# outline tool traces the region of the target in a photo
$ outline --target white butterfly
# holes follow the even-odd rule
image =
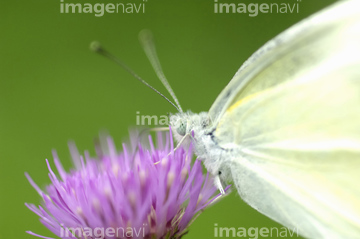
[[[360,238],[360,0],[339,2],[292,27],[264,45],[247,60],[217,98],[208,113],[179,113],[172,118],[173,132],[179,140],[194,131],[196,154],[203,159],[206,167],[212,174],[218,175],[217,186],[223,191],[221,182],[233,181],[242,199],[257,210],[278,222],[291,228],[297,227],[303,236],[311,238]]]
[[[194,139],[196,154],[203,160],[206,167],[216,178],[215,182],[222,193],[224,182],[233,181],[241,198],[258,211],[289,228],[297,228],[301,235],[311,238],[360,238],[360,33],[360,0],[339,1],[339,2],[295,25],[264,45],[245,62],[215,101],[209,111],[198,114],[183,112],[174,93],[164,76],[153,45],[148,43],[149,33],[144,31],[140,36],[144,44],[144,48],[158,75],[174,99],[179,112],[171,117],[173,133],[180,143]]]

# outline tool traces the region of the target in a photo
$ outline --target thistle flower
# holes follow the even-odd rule
[[[53,233],[61,238],[89,238],[179,238],[187,232],[187,228],[194,218],[220,195],[213,197],[216,189],[210,176],[202,174],[201,162],[197,159],[191,165],[192,153],[192,145],[187,150],[181,147],[174,151],[171,133],[165,133],[165,143],[163,134],[159,133],[157,137],[157,149],[154,145],[150,134],[148,146],[144,146],[136,137],[132,137],[132,145],[123,144],[123,152],[117,153],[112,138],[108,137],[105,141],[108,150],[97,150],[97,158],[91,158],[86,151],[84,157],[80,156],[75,146],[70,144],[70,150],[76,169],[69,172],[65,172],[55,151],[53,152],[54,160],[60,178],[57,177],[46,160],[49,171],[49,176],[52,184],[48,185],[43,192],[26,173],[26,177],[43,199],[43,206],[37,206],[30,204],[25,204],[28,208],[39,216],[42,223]],[[49,238],[34,233],[28,230],[29,234],[43,238]]]

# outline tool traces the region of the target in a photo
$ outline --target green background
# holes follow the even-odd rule
[[[127,135],[128,128],[135,125],[136,110],[145,115],[163,115],[174,110],[170,105],[113,63],[90,51],[88,46],[91,41],[97,40],[122,59],[141,76],[167,95],[154,73],[137,39],[139,31],[144,28],[151,29],[155,37],[159,57],[165,72],[184,109],[190,109],[194,112],[206,111],[242,63],[258,48],[268,40],[300,20],[333,2],[320,0],[303,0],[299,2],[300,12],[289,14],[260,14],[254,18],[244,14],[215,14],[213,10],[214,4],[213,0],[171,0],[167,1],[151,0],[144,2],[137,0],[128,0],[124,2],[145,3],[145,13],[139,14],[105,13],[104,17],[96,17],[92,14],[60,14],[60,0],[13,0],[0,3],[0,165],[1,206],[0,238],[35,238],[24,231],[31,230],[42,235],[53,236],[39,221],[38,217],[24,206],[24,202],[39,204],[40,198],[23,175],[26,170],[41,187],[49,183],[45,158],[52,160],[51,150],[56,149],[66,169],[72,167],[66,143],[73,138],[81,152],[87,148],[94,155],[93,140],[101,130],[107,130],[114,138],[118,146]],[[190,233],[183,238],[214,238],[214,223],[221,227],[281,227],[248,206],[234,193],[205,211],[190,228]],[[265,1],[294,4],[295,0]],[[256,1],[242,0],[246,3],[261,3]],[[88,0],[92,4],[98,1]],[[241,1],[233,0],[235,4]]]

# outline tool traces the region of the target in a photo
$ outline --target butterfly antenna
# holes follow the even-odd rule
[[[98,42],[95,41],[90,44],[90,48],[91,50],[104,56],[117,64],[123,68],[128,72],[134,77],[142,83],[154,91],[162,97],[167,101],[179,111],[182,112],[182,109],[177,106],[170,100],[156,89],[144,80],[138,75],[129,67],[123,62],[118,58],[113,55],[103,48],[99,42]]]
[[[145,29],[139,32],[139,39],[150,62],[153,68],[157,75],[160,80],[172,97],[176,104],[180,112],[182,113],[183,111],[176,96],[169,83],[165,76],[163,71],[159,60],[157,55],[155,46],[153,38],[151,31]]]

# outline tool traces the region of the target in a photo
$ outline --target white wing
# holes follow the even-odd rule
[[[252,206],[261,212],[286,226],[293,228],[298,228],[302,235],[312,238],[360,238],[360,132],[360,81],[327,85],[327,78],[321,82],[313,82],[312,86],[298,85],[289,86],[285,89],[274,89],[244,104],[231,112],[226,112],[222,123],[233,126],[232,130],[220,129],[217,139],[222,139],[219,143],[221,147],[236,149],[236,155],[231,166],[233,179],[241,197]],[[331,75],[328,79],[335,80]],[[226,139],[232,138],[233,142]],[[356,75],[360,80],[360,74]],[[227,137],[223,138],[225,132]]]
[[[264,81],[253,83],[257,74],[270,65],[280,57],[298,46],[298,44],[306,44],[316,38],[322,37],[322,34],[337,25],[342,24],[346,24],[350,17],[358,17],[360,2],[356,0],[351,1],[341,1],[298,23],[280,34],[268,42],[258,50],[241,66],[232,79],[219,95],[209,110],[209,115],[214,125],[216,125],[229,106],[234,102],[234,98],[238,96],[238,91],[242,91],[241,97],[251,94],[281,83],[289,79],[287,74],[292,71],[278,72],[277,80],[268,81]]]
[[[304,24],[310,26],[299,35],[294,35],[263,54],[251,60],[251,64],[239,71],[228,87],[235,84],[237,91],[235,96],[225,98],[227,88],[215,103],[214,112],[222,112],[214,133],[215,139],[222,148],[231,150],[230,154],[234,156],[231,165],[232,177],[241,197],[252,206],[264,214],[288,227],[297,228],[302,235],[312,238],[360,238],[360,56],[360,1],[354,0],[341,2],[313,17]],[[225,110],[221,111],[216,104],[226,106]],[[286,32],[298,32],[296,28]]]

